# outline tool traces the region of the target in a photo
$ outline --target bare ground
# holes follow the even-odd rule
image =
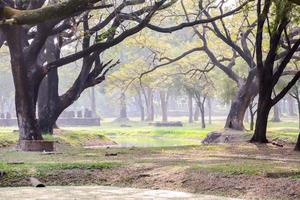
[[[116,167],[105,169],[63,169],[48,171],[38,178],[48,185],[102,185],[143,188],[152,189],[164,189],[197,193],[209,194],[250,199],[300,199],[300,154],[292,151],[292,146],[286,145],[282,148],[271,145],[260,145],[256,146],[251,144],[244,143],[242,144],[214,145],[187,147],[159,148],[135,148],[127,149],[117,148],[86,150],[82,155],[91,155],[86,160],[97,160],[121,163],[120,167]],[[0,186],[28,186],[29,182],[23,177],[3,177],[0,181]],[[118,156],[104,156],[108,153],[116,153]],[[68,154],[64,153],[63,156],[68,160]]]

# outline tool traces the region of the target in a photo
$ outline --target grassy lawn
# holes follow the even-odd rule
[[[88,141],[98,140],[103,141],[109,141],[109,137],[117,142],[124,144],[143,146],[172,146],[173,144],[178,145],[195,145],[199,144],[199,141],[206,137],[209,132],[222,130],[225,121],[219,120],[221,121],[215,121],[205,129],[201,129],[198,123],[188,124],[190,123],[184,123],[184,127],[157,127],[149,126],[148,124],[134,121],[125,124],[132,127],[120,127],[120,124],[111,122],[104,121],[100,127],[64,127],[57,136],[45,135],[44,138],[48,140],[55,140],[72,145],[83,145]],[[285,118],[283,122],[277,123],[269,122],[268,132],[268,136],[270,139],[279,138],[287,139],[292,142],[294,142],[298,135],[298,124],[296,118]],[[17,142],[18,138],[18,134],[12,131],[18,128],[0,128],[0,147],[8,146]],[[250,135],[253,134],[249,131],[244,134]],[[248,129],[248,123],[244,124]]]
[[[203,130],[196,123],[192,124],[185,123],[183,127],[173,127],[169,128],[149,126],[145,123],[129,122],[130,127],[120,127],[120,124],[104,122],[101,127],[74,127],[64,128],[56,132],[55,136],[45,135],[45,139],[57,141],[57,152],[53,154],[48,154],[36,152],[19,152],[8,146],[17,142],[18,134],[12,130],[17,128],[0,128],[0,145],[4,148],[0,148],[0,171],[6,172],[4,176],[0,178],[0,187],[9,186],[30,186],[29,177],[36,177],[47,185],[106,185],[130,187],[165,189],[195,192],[245,198],[249,192],[257,199],[299,199],[300,195],[294,188],[300,188],[300,169],[299,154],[293,151],[293,144],[287,144],[282,148],[270,144],[266,145],[255,145],[247,143],[214,145],[201,145],[200,141],[211,131],[221,130],[224,122],[219,121]],[[295,141],[298,134],[298,124],[291,119],[280,123],[270,123],[268,138],[287,138],[291,141]],[[89,141],[110,142],[110,140],[136,147],[127,148],[117,147],[92,149],[83,147]],[[294,191],[290,195],[286,190]],[[263,187],[265,192],[260,192]],[[251,134],[249,131],[244,134]]]

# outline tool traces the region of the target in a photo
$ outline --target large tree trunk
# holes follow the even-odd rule
[[[267,106],[263,107],[264,103],[262,103],[262,104],[258,106],[258,110],[256,123],[255,130],[254,134],[251,140],[251,142],[265,143],[269,143],[268,142],[266,135],[268,119],[269,111],[270,113],[270,108]]]
[[[188,103],[189,117],[189,123],[193,123],[193,98],[191,94],[188,94]]]
[[[268,141],[266,136],[268,119],[269,113],[272,107],[272,101],[271,99],[272,95],[272,91],[273,89],[271,84],[269,83],[273,83],[270,80],[265,77],[264,76],[260,82],[260,87],[258,103],[257,110],[257,116],[256,120],[255,131],[253,136],[250,141],[254,143],[268,143]]]
[[[33,72],[30,70],[32,66],[28,66],[27,63],[32,63],[28,55],[25,60],[23,49],[23,36],[21,27],[13,26],[6,26],[5,29],[7,41],[10,50],[12,71],[14,79],[15,91],[15,97],[16,113],[18,122],[19,130],[19,140],[41,140],[42,138],[41,132],[39,131],[36,116],[35,114],[38,89],[42,76],[38,76],[38,72]]]
[[[162,115],[162,122],[167,122],[168,120],[168,112],[167,114],[168,108],[168,92],[162,91],[161,90],[159,94],[160,94],[161,107]]]
[[[60,105],[60,101],[58,91],[58,87],[59,80],[58,73],[57,69],[52,69],[43,80],[40,87],[39,91],[38,100],[38,123],[40,130],[44,133],[48,133],[52,134],[53,130],[56,126],[56,121],[61,113],[62,111]],[[60,47],[59,42],[54,42],[59,38],[56,36],[52,36],[47,39],[45,45],[45,49],[46,53],[41,55],[41,62],[50,62],[54,61],[60,57]]]
[[[300,133],[298,136],[297,142],[295,147],[295,151],[300,151]]]
[[[232,102],[230,110],[226,121],[225,128],[228,128],[238,130],[244,130],[245,128],[243,123],[245,114],[248,107],[250,103],[252,98],[257,95],[258,90],[257,89],[257,85],[255,81],[257,80],[253,79],[252,81],[249,81],[242,85],[239,89],[233,101]]]
[[[39,127],[43,134],[44,133],[48,133],[53,134],[53,128],[57,127],[56,126],[56,122],[61,112],[60,109],[60,100],[58,94],[58,74],[56,69],[48,73],[47,77],[45,77],[40,87],[38,101],[38,121]]]

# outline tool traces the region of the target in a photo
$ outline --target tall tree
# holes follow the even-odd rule
[[[283,98],[298,80],[300,76],[300,71],[297,72],[289,82],[277,95],[272,98],[273,91],[280,78],[281,77],[293,56],[299,47],[300,43],[300,39],[295,38],[291,36],[293,29],[291,29],[291,33],[287,33],[289,23],[292,18],[293,8],[296,8],[288,1],[273,1],[267,0],[263,1],[259,0],[257,4],[257,21],[258,21],[256,37],[256,50],[257,74],[259,82],[259,96],[255,132],[250,142],[266,143],[268,142],[266,134],[269,113],[271,108]],[[288,47],[279,55],[279,48],[284,37],[287,38]],[[269,46],[267,50],[263,50],[264,34],[269,34]],[[273,23],[270,27],[270,22],[273,17]],[[271,10],[275,10],[275,14],[273,16]],[[282,57],[278,60],[278,56]],[[265,55],[264,52],[268,52]]]
[[[39,88],[43,79],[49,72],[69,63],[83,58],[82,72],[71,88],[65,94],[60,97],[61,104],[56,106],[56,119],[61,112],[78,98],[83,90],[103,81],[106,73],[110,67],[110,63],[104,64],[98,61],[99,55],[107,49],[121,42],[129,36],[134,34],[143,29],[150,20],[153,15],[162,5],[165,1],[158,2],[144,10],[133,14],[138,15],[145,14],[144,19],[138,24],[120,34],[116,35],[116,30],[125,20],[119,21],[119,16],[114,11],[106,21],[101,21],[91,28],[88,27],[88,16],[86,12],[83,17],[79,16],[87,9],[100,9],[104,6],[93,6],[97,1],[88,1],[72,0],[42,7],[46,2],[42,0],[38,1],[17,1],[16,7],[25,11],[16,10],[1,2],[0,15],[2,19],[1,31],[4,35],[6,41],[10,51],[12,70],[16,92],[15,96],[16,110],[20,134],[20,140],[38,140],[42,139],[41,131],[36,116],[36,106]],[[68,20],[59,20],[68,18],[74,14],[78,14],[78,23],[83,23],[83,29],[84,33],[96,34],[99,30],[108,25],[110,21],[115,21],[111,26],[108,32],[104,32],[105,36],[97,37],[94,44],[90,45],[91,35],[86,35],[83,39],[83,47],[81,51],[75,53],[48,63],[40,63],[40,56],[49,37],[69,28]],[[125,2],[115,9],[121,10],[129,4],[133,4]],[[7,15],[12,10],[13,16]],[[34,23],[39,23],[36,27]],[[117,21],[113,20],[117,17]],[[106,38],[106,41],[101,41]],[[134,4],[140,4],[135,2]]]

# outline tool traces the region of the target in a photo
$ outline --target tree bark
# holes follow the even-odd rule
[[[272,107],[271,100],[273,88],[267,78],[265,78],[261,80],[260,87],[258,104],[257,109],[257,116],[256,120],[255,131],[253,136],[250,141],[254,143],[268,143],[267,137],[266,136],[268,119],[269,113]]]
[[[34,72],[30,71],[32,66],[28,66],[27,64],[30,59],[28,55],[25,60],[23,49],[23,31],[21,27],[13,26],[6,26],[5,30],[8,46],[10,51],[11,59],[11,64],[14,81],[15,89],[15,96],[16,114],[18,122],[19,130],[19,140],[41,140],[42,138],[41,132],[39,131],[36,117],[35,113],[36,109],[36,103],[37,99],[38,87],[42,78],[37,71]]]
[[[188,103],[189,117],[189,123],[193,123],[193,99],[192,94],[188,93]]]
[[[58,94],[58,75],[57,70],[52,70],[52,71],[48,73],[47,77],[45,77],[40,87],[38,101],[38,123],[39,127],[42,132],[42,133],[46,133],[53,134],[53,129],[58,126],[56,126],[56,122],[61,112],[60,109],[60,100]]]
[[[228,116],[226,121],[225,128],[228,128],[236,130],[245,130],[244,123],[243,125],[244,118],[246,111],[248,108],[252,98],[257,95],[258,91],[256,81],[255,79],[250,82],[247,82],[240,87],[237,93],[237,94],[232,102]]]
[[[162,91],[161,90],[159,94],[160,94],[161,107],[162,115],[162,122],[167,122],[168,120],[168,99],[169,97],[168,92]]]
[[[56,126],[56,121],[61,113],[62,112],[61,107],[61,103],[59,98],[58,89],[59,78],[57,69],[52,69],[43,80],[40,87],[39,91],[38,100],[38,124],[40,129],[42,133],[48,133],[53,134],[53,130]],[[47,53],[41,55],[41,62],[52,62],[60,57],[60,47],[59,42],[54,42],[59,38],[56,36],[52,36],[47,39],[45,46],[45,52]]]
[[[295,147],[295,151],[300,151],[300,133],[298,136],[297,142]]]

